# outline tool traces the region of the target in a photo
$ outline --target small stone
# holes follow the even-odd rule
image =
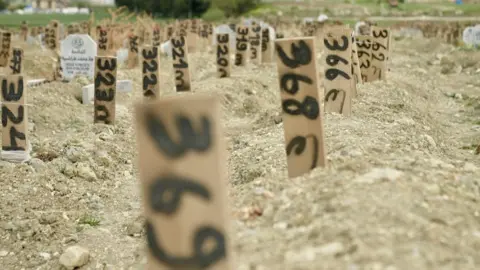
[[[51,259],[51,255],[48,253],[44,252],[40,252],[39,255],[45,260],[49,260]]]
[[[345,250],[343,243],[339,242],[334,242],[322,246],[318,249],[318,253],[327,256],[335,255],[341,253]]]
[[[478,170],[477,166],[476,166],[473,164],[468,162],[466,163],[465,164],[463,169],[466,171],[471,172],[479,171]]]
[[[430,136],[425,134],[424,137],[432,148],[436,148],[437,146],[435,140]]]
[[[139,217],[137,219],[127,226],[127,233],[130,237],[131,236],[139,237],[145,232],[144,219]]]
[[[456,99],[462,100],[463,98],[462,94],[458,93],[455,93],[454,96],[455,100]]]
[[[97,177],[94,171],[87,165],[83,163],[77,163],[76,170],[78,176],[89,181],[93,181],[97,180]]]
[[[3,251],[0,251],[0,257],[4,257],[8,255],[9,253],[9,252],[5,250],[1,250]]]
[[[64,266],[66,268],[70,270],[71,270],[77,267],[80,267],[86,264],[89,260],[89,251],[86,249],[80,246],[71,246],[66,249],[59,259],[60,264]]]
[[[30,165],[35,171],[39,172],[45,169],[45,163],[41,160],[37,158],[32,158],[29,162]]]
[[[274,122],[275,124],[279,124],[282,123],[283,120],[281,115],[276,115],[274,118]]]
[[[354,181],[358,183],[372,183],[383,180],[394,181],[403,176],[403,172],[394,169],[388,168],[374,168],[374,169],[367,173],[363,175],[357,177]]]
[[[55,223],[57,221],[57,217],[54,214],[50,213],[44,213],[40,216],[39,221],[39,223],[43,225],[46,225]]]

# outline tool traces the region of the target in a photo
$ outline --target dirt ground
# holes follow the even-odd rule
[[[215,77],[214,53],[197,53],[190,55],[194,91],[222,96],[223,114],[229,154],[229,196],[231,208],[231,239],[236,270],[363,269],[480,269],[480,158],[475,152],[480,140],[480,52],[458,49],[435,40],[419,38],[398,38],[394,44],[388,81],[358,85],[359,96],[353,101],[353,117],[325,114],[325,127],[329,166],[315,170],[303,177],[288,179],[282,123],[278,123],[280,112],[279,90],[275,65],[235,67],[231,78],[219,79]],[[24,165],[0,161],[0,263],[2,269],[61,269],[58,258],[68,246],[79,245],[90,250],[90,262],[79,269],[142,269],[146,262],[144,234],[142,230],[142,211],[136,165],[136,145],[132,105],[142,99],[140,69],[128,70],[123,68],[118,71],[118,79],[131,79],[134,83],[134,92],[117,94],[117,121],[115,126],[93,125],[93,106],[80,104],[81,88],[89,80],[77,79],[68,84],[56,82],[28,89],[30,132],[33,159]],[[50,60],[40,49],[25,45],[26,77],[30,79],[42,77]],[[171,63],[165,57],[162,62],[162,95],[175,95]]]

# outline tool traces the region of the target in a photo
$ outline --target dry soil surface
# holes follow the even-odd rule
[[[480,52],[461,50],[435,40],[403,38],[395,41],[387,82],[379,81],[358,86],[359,96],[353,101],[353,117],[325,114],[326,145],[328,153],[329,168],[318,168],[303,177],[288,179],[283,131],[280,115],[280,98],[275,65],[235,67],[231,78],[216,79],[214,53],[194,53],[190,57],[194,91],[221,96],[229,156],[228,196],[231,209],[231,238],[236,268],[248,270],[313,269],[463,269],[480,269],[480,159],[476,153],[480,128]],[[55,82],[28,89],[30,136],[33,160],[23,165],[0,161],[0,264],[2,269],[60,269],[59,257],[70,245],[79,245],[90,250],[90,261],[80,269],[143,269],[145,262],[145,238],[142,226],[142,209],[137,168],[133,105],[142,99],[140,69],[130,70],[120,68],[117,79],[131,79],[134,83],[133,93],[118,93],[116,126],[93,125],[93,106],[81,104],[78,99],[87,79],[76,79],[69,83]],[[25,45],[27,78],[38,78],[48,71],[51,61],[47,52]],[[174,95],[171,61],[162,58],[162,95]]]

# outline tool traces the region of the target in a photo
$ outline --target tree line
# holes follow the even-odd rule
[[[194,17],[205,17],[208,19],[221,19],[227,17],[238,16],[255,8],[260,4],[260,0],[115,0],[117,6],[126,6],[131,11],[135,11],[139,12],[144,11],[156,17],[166,17],[185,18],[190,15]]]

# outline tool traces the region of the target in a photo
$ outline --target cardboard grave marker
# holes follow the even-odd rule
[[[379,28],[372,25],[372,34],[371,38],[372,42],[371,51],[372,56],[370,68],[369,73],[369,81],[381,80],[385,80],[387,69],[387,56],[388,50],[387,52],[388,39],[389,33],[387,29]]]
[[[97,52],[97,56],[107,56],[108,54],[108,50],[109,38],[108,40],[109,35],[108,31],[110,30],[105,27],[99,26],[97,26],[97,46],[98,44]]]
[[[133,34],[132,33],[129,37],[129,52],[128,54],[127,65],[130,70],[138,65],[139,56],[138,58],[138,52],[139,38],[137,35]]]
[[[324,36],[324,43],[326,56],[325,59],[325,79],[324,83],[325,89],[325,112],[334,112],[346,115],[347,116],[351,115],[351,100],[353,95],[352,86],[352,63],[351,65],[352,51],[351,40],[352,30],[343,28],[338,28],[333,32],[327,31]]]
[[[83,75],[93,79],[95,67],[95,58],[97,55],[97,45],[93,39],[89,35],[83,34],[74,34],[72,35],[68,35],[61,43],[61,62],[60,62],[63,74],[63,79],[68,81],[72,79],[77,75]]]
[[[160,26],[156,24],[153,29],[152,38],[152,45],[156,47],[161,45],[161,37]]]
[[[360,69],[362,79],[362,83],[371,81],[370,77],[371,57],[371,37],[369,36],[359,35],[361,36],[356,36],[357,54],[359,59]]]
[[[262,29],[260,25],[256,24],[251,26],[250,31],[250,53],[251,51],[250,58],[252,63],[261,64],[261,58],[262,54],[261,49]]]
[[[268,63],[272,62],[273,50],[273,44],[271,40],[270,39],[270,32],[268,27],[266,27],[262,29],[262,41],[261,46],[262,50],[262,54],[261,59],[262,57],[262,63]]]
[[[23,61],[24,57],[23,50],[20,48],[13,47],[15,48],[12,48],[12,53],[10,57],[9,64],[9,74],[15,75],[16,74],[22,74],[23,72]]]
[[[196,19],[194,19],[189,21],[190,23],[190,28],[188,32],[187,33],[187,43],[189,52],[193,52],[197,51],[198,34],[198,23]]]
[[[389,37],[389,33],[388,29],[372,26],[372,40],[371,53],[372,55],[370,72],[371,76],[371,81],[378,80],[385,80],[387,71],[388,43]]]
[[[117,61],[115,57],[104,57],[96,57],[95,62],[95,72],[94,93],[95,97],[94,102],[94,123],[114,124],[115,116],[116,79],[117,67]]]
[[[230,52],[230,35],[228,34],[218,34],[216,35],[217,41],[217,76],[220,78],[230,77],[231,73]]]
[[[0,52],[0,67],[6,67],[8,64],[9,59],[10,55],[11,45],[11,41],[12,35],[11,37],[11,32],[1,32],[2,38],[2,44]]]
[[[248,50],[248,46],[249,28],[248,26],[238,25],[236,28],[236,44],[235,61],[235,65],[238,66],[244,66],[247,64]]]
[[[188,45],[186,41],[186,36],[178,36],[171,39],[173,66],[175,73],[175,81],[176,91],[191,91],[191,87],[190,74],[188,60]]]
[[[2,110],[2,151],[27,151],[28,145],[27,141],[28,123],[26,100],[26,90],[24,86],[23,75],[9,75],[0,77],[1,82]]]
[[[282,106],[283,112],[282,116],[284,125],[284,133],[286,145],[288,172],[289,177],[296,177],[308,172],[312,169],[325,166],[326,162],[322,111],[320,107],[322,98],[319,93],[316,67],[315,48],[315,44],[313,36],[308,38],[279,39],[275,41],[276,55]]]
[[[146,222],[147,246],[148,250],[146,270],[194,269],[231,270],[232,266],[228,230],[228,208],[225,183],[226,170],[225,155],[226,149],[220,117],[220,103],[215,97],[197,96],[189,96],[163,99],[155,102],[139,105],[135,108],[140,178]]]
[[[352,59],[351,57],[352,65],[352,73],[354,77],[354,81],[355,85],[359,83],[362,83],[362,79],[359,61],[357,50],[356,40],[354,35],[352,35]]]
[[[48,47],[51,51],[52,50],[56,52],[58,50],[60,37],[60,31],[59,22],[55,20],[51,21],[49,30],[50,30],[49,34],[49,38],[50,38],[47,44],[49,44]]]
[[[142,85],[143,93],[144,97],[153,98],[159,97],[160,86],[159,82],[160,74],[159,69],[160,63],[160,59],[159,48],[155,46],[145,46],[142,50],[142,75],[143,73],[142,81]]]

